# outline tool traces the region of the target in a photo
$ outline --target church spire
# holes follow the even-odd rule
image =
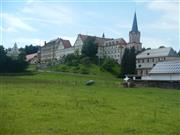
[[[134,16],[133,22],[132,29],[131,31],[134,32],[138,32],[138,28],[137,21],[136,13],[135,11]]]
[[[136,12],[135,11],[134,16],[133,23],[131,31],[129,33],[129,46],[131,47],[135,47],[135,48],[138,52],[140,49],[141,51],[142,45],[140,41],[140,35],[141,35],[139,30],[138,29],[137,20],[136,16]]]
[[[102,38],[105,38],[105,34],[103,32]]]

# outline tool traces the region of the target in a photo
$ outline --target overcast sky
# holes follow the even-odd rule
[[[73,45],[78,33],[98,36],[102,36],[103,31],[106,37],[113,38],[118,38],[122,37],[128,42],[129,39],[128,36],[132,26],[133,18],[136,9],[139,30],[141,33],[141,41],[144,47],[149,48],[147,47],[155,48],[161,46],[170,46],[177,50],[180,50],[180,41],[179,37],[180,25],[179,15],[180,9],[180,4],[178,0],[174,1],[162,0],[128,0],[124,0],[120,1],[116,0],[111,1],[109,0],[88,0],[84,3],[83,0],[47,0],[42,1],[36,0],[1,0],[1,25],[0,29],[1,33],[0,43],[6,48],[12,47],[15,42],[17,41],[18,47],[22,47],[26,45],[32,44],[36,44],[43,45],[44,41],[48,41],[59,37],[70,40],[72,45]]]

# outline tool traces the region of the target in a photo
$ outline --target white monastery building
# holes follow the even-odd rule
[[[142,49],[142,45],[140,41],[140,33],[138,29],[136,14],[135,12],[133,22],[132,29],[129,33],[129,42],[127,42],[122,38],[115,39],[109,38],[105,38],[104,32],[102,37],[91,36],[89,35],[78,34],[77,38],[73,46],[72,47],[69,41],[70,40],[66,40],[59,38],[58,38],[47,43],[45,42],[44,46],[42,47],[41,48],[39,52],[40,59],[40,63],[46,63],[60,60],[62,57],[75,52],[77,50],[78,50],[80,54],[84,43],[85,41],[88,37],[92,37],[95,38],[95,42],[96,42],[98,47],[98,51],[97,56],[100,58],[107,57],[115,59],[120,65],[121,63],[122,57],[124,53],[125,48],[129,48],[133,47],[137,50],[135,51],[139,51]]]

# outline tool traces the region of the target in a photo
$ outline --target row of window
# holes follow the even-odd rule
[[[107,42],[104,44],[108,46],[115,45],[116,45],[122,42],[118,41],[112,41],[111,42]]]
[[[119,49],[105,49],[104,52],[106,54],[111,54],[118,53],[122,53],[123,51]]]
[[[148,75],[150,70],[148,69],[142,69],[144,70],[139,70],[137,71],[138,75]]]
[[[139,69],[142,65],[140,65],[142,64],[138,65]],[[153,68],[155,65],[157,64],[153,64]]]
[[[118,59],[120,55],[107,55],[108,58],[111,58]]]
[[[167,59],[164,57],[160,57],[158,58],[154,58],[140,59],[136,60],[137,63],[143,63],[156,62],[163,61]]]

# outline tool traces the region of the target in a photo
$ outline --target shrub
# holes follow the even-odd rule
[[[68,68],[66,65],[62,65],[60,68],[60,71],[65,72],[69,71],[67,70]]]
[[[109,72],[112,73],[112,74],[117,76],[118,78],[120,75],[120,66],[114,59],[106,58],[102,60],[103,62],[101,66],[101,71],[105,71],[104,70]]]
[[[89,66],[91,63],[91,61],[89,57],[83,57],[80,62],[82,62],[80,63],[86,66]]]
[[[80,68],[80,73],[85,74],[89,74],[89,70],[87,68],[83,67]]]
[[[79,66],[75,66],[77,67],[72,67],[72,72],[74,73],[78,73],[80,68]]]

